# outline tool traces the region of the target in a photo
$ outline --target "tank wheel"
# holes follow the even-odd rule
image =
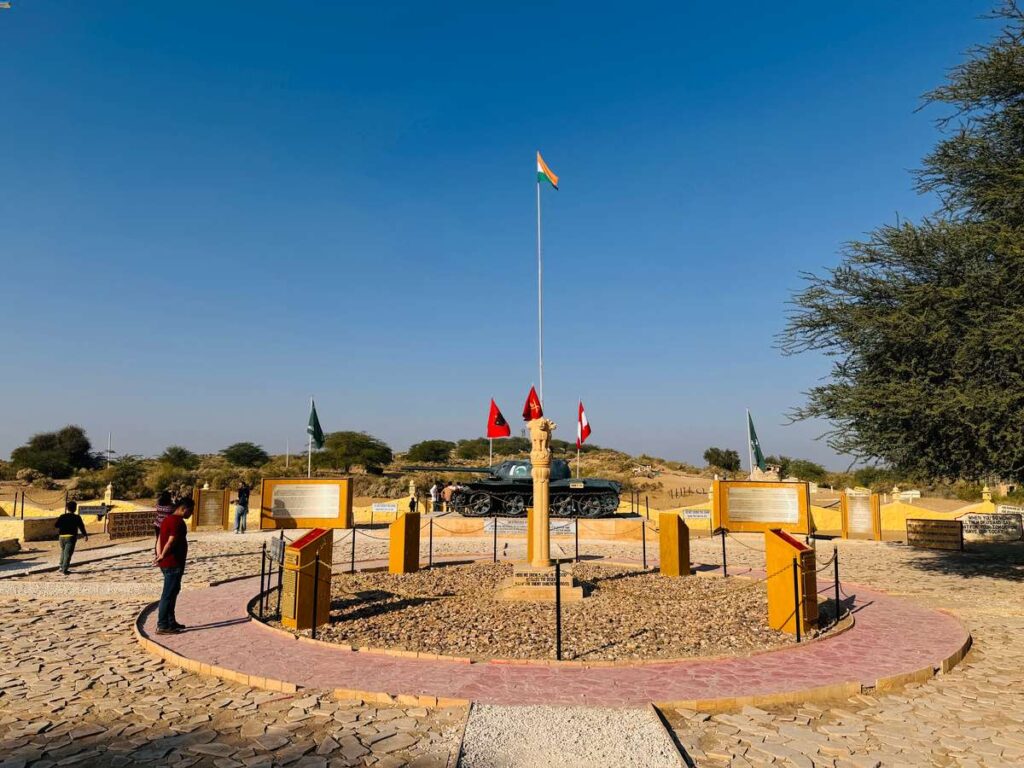
[[[524,497],[517,494],[508,496],[504,500],[504,515],[512,517],[522,516],[526,514],[526,503]]]
[[[600,517],[603,512],[603,506],[599,497],[591,495],[582,497],[578,500],[579,517],[592,518]]]
[[[554,517],[573,517],[575,514],[575,506],[573,498],[567,494],[561,494],[553,497],[550,503],[550,514]]]
[[[478,517],[486,516],[490,513],[492,506],[492,500],[490,494],[483,492],[477,492],[470,495],[467,503],[462,513],[467,516]]]
[[[612,494],[608,494],[601,497],[601,502],[604,514],[611,516],[617,512],[619,505],[619,496]]]

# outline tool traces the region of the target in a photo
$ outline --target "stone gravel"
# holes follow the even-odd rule
[[[680,768],[683,764],[678,752],[654,712],[649,708],[613,709],[578,707],[514,706],[474,705],[467,723],[461,758],[458,764],[460,768],[607,768]]]
[[[554,604],[501,600],[496,596],[501,582],[513,573],[509,563],[444,566],[403,575],[383,573],[338,574],[333,581],[332,626],[319,629],[318,639],[357,646],[385,647],[475,658],[551,658],[554,647]],[[567,602],[562,605],[563,658],[584,660],[661,659],[697,656],[740,654],[794,643],[794,637],[768,629],[765,585],[743,579],[710,577],[669,578],[624,567],[582,563],[570,566],[575,577],[589,596],[580,602]]]

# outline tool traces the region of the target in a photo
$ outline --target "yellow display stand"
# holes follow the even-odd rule
[[[316,584],[316,626],[328,623],[331,598],[331,586],[333,535],[331,530],[317,528],[290,543],[285,547],[282,580],[281,609],[281,622],[284,627],[299,630],[310,629],[313,625],[314,584]],[[319,566],[316,560],[319,555]]]
[[[420,513],[408,512],[389,525],[389,574],[404,574],[418,572],[419,566]]]
[[[660,571],[663,576],[689,576],[691,572],[690,567],[690,547],[689,530],[687,525],[678,513],[661,513],[659,517]]]
[[[815,551],[780,529],[771,529],[765,532],[765,548],[768,579],[767,587],[768,601],[768,623],[771,628],[800,636],[817,625],[818,612]],[[799,624],[795,614],[799,600]],[[794,573],[793,561],[798,564]]]

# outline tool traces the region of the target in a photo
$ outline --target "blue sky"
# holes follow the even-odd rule
[[[401,450],[419,439],[480,436],[492,395],[514,425],[536,372],[535,149],[562,178],[560,191],[544,190],[545,310],[545,408],[564,439],[575,439],[575,398],[583,396],[598,444],[696,462],[708,444],[746,451],[744,408],[751,407],[764,449],[845,466],[817,437],[824,424],[786,425],[785,414],[828,369],[820,357],[783,358],[772,345],[799,272],[833,264],[840,245],[899,215],[915,219],[935,206],[913,192],[910,173],[937,138],[933,112],[914,110],[968,47],[995,34],[996,24],[978,19],[989,2],[732,3],[512,4],[500,11],[479,3],[96,3],[19,0],[0,14],[0,236],[3,320],[0,324],[0,456],[37,431],[80,422],[99,446],[111,430],[116,451],[150,455],[175,442],[205,452],[250,439],[276,453],[303,441],[309,394],[316,395],[323,428],[367,430]]]

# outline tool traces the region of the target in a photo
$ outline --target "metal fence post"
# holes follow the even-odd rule
[[[433,561],[433,518],[429,518],[429,530],[428,537],[429,535],[428,556],[428,567],[432,567]]]
[[[648,520],[650,519],[649,512],[649,496],[645,495],[645,515]]]
[[[318,552],[314,562],[314,578],[312,596],[312,614],[311,635],[312,639],[316,639],[318,612],[318,594],[320,557]]]
[[[643,567],[646,571],[648,567],[647,557],[646,536],[646,520],[641,520],[642,534],[642,543],[643,563]]]
[[[580,523],[579,519],[574,521],[575,543],[575,562],[579,563],[579,527]]]
[[[834,545],[834,555],[833,559],[834,567],[834,585],[835,607],[835,620],[837,624],[841,615],[840,592],[838,550],[837,545]]]
[[[726,546],[726,528],[720,528],[721,536],[722,558],[723,578],[728,578],[727,569]]]
[[[493,519],[493,562],[497,563],[497,549],[498,527],[497,517],[495,516]]]
[[[265,583],[264,585],[266,566],[266,543],[264,542],[261,548],[261,566],[260,581],[259,608],[259,617],[262,622],[264,615]]]
[[[284,533],[282,529],[280,536],[281,540],[281,559],[278,564],[277,595],[276,616],[279,621],[281,618],[281,604],[283,584],[283,563],[284,541]]]
[[[797,644],[801,642],[800,605],[799,576],[799,564],[797,558],[793,558],[793,575],[794,597],[794,612],[796,640]]]
[[[350,570],[351,574],[355,572],[355,563],[356,541],[356,536],[357,528],[353,525],[351,532],[352,541],[351,542]]]
[[[560,567],[560,560],[555,558],[555,597],[556,619],[556,660],[560,661],[562,657],[561,626]]]

